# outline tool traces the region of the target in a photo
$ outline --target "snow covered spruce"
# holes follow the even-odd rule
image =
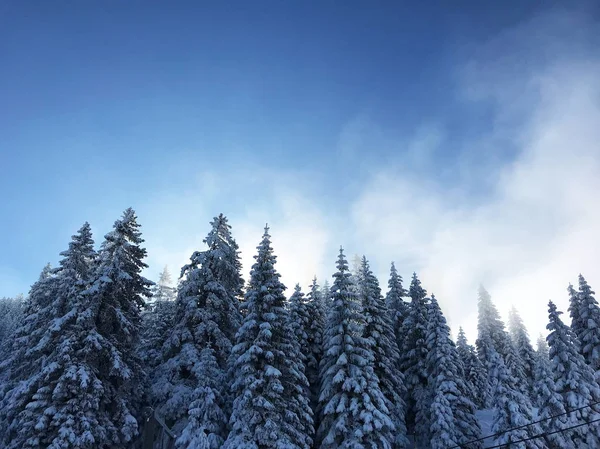
[[[0,447],[10,449],[223,449],[453,449],[459,447],[473,449],[504,445],[519,449],[600,448],[600,334],[600,309],[590,284],[579,274],[578,287],[568,286],[570,324],[564,323],[554,303],[549,304],[548,335],[539,337],[534,351],[525,324],[515,309],[510,310],[507,329],[489,293],[481,286],[478,299],[478,336],[471,346],[463,329],[457,329],[456,344],[442,310],[443,302],[427,292],[414,272],[407,292],[396,266],[392,262],[385,297],[366,257],[354,256],[351,271],[342,249],[331,282],[325,277],[320,287],[316,277],[304,292],[299,284],[288,297],[276,268],[277,258],[266,226],[247,285],[243,282],[240,252],[227,219],[222,213],[212,220],[202,247],[194,251],[178,277],[176,288],[166,267],[155,284],[143,277],[146,253],[135,211],[127,209],[96,250],[87,222],[75,234],[55,269],[46,265],[26,297],[0,298]]]

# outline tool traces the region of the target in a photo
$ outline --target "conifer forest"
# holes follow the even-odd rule
[[[388,279],[377,279],[366,256],[350,267],[343,249],[331,256],[331,277],[313,280],[309,286],[281,284],[276,255],[268,225],[259,237],[249,278],[243,280],[240,253],[232,227],[222,213],[206,224],[204,244],[191,254],[188,263],[172,275],[165,269],[157,280],[145,279],[147,251],[137,214],[131,208],[124,211],[100,242],[96,241],[87,222],[66,243],[57,267],[45,266],[25,297],[0,299],[0,447],[7,449],[438,449],[524,449],[600,449],[600,309],[593,290],[582,275],[564,289],[570,304],[567,310],[558,310],[553,302],[538,313],[547,315],[547,336],[533,341],[516,309],[511,310],[506,325],[484,286],[472,295],[478,295],[477,339],[469,342],[463,329],[455,329],[455,341],[438,300],[416,274],[404,279],[391,262]]]

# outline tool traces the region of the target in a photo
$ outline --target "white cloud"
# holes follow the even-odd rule
[[[483,202],[473,204],[459,191],[446,191],[438,185],[406,173],[384,170],[369,183],[352,208],[358,238],[372,242],[374,257],[398,260],[406,275],[417,269],[425,286],[437,293],[454,329],[463,324],[473,338],[476,325],[476,289],[479,282],[484,282],[504,314],[512,304],[519,309],[534,336],[545,328],[547,301],[551,298],[566,310],[566,285],[581,271],[593,285],[600,283],[600,270],[597,260],[597,250],[600,246],[598,227],[600,212],[595,205],[600,189],[600,58],[581,51],[569,57],[563,52],[532,67],[521,65],[523,54],[513,55],[515,43],[525,43],[529,36],[536,36],[532,51],[547,42],[549,48],[557,48],[552,38],[541,39],[539,29],[545,32],[574,22],[573,16],[557,20],[554,14],[502,36],[483,51],[482,60],[473,62],[464,87],[473,95],[473,85],[477,86],[477,100],[485,98],[494,102],[497,125],[492,134],[480,141],[487,150],[503,153],[505,149],[496,145],[509,142],[518,150],[517,158],[496,169],[492,191]],[[490,58],[498,58],[504,65],[487,67]],[[497,51],[509,52],[510,56],[497,55]],[[579,39],[583,24],[578,22]]]
[[[595,202],[600,188],[600,58],[594,52],[592,37],[600,34],[581,14],[550,14],[509,30],[490,43],[484,44],[467,64],[460,67],[457,97],[467,107],[482,103],[494,113],[492,130],[473,141],[452,144],[452,148],[463,147],[451,168],[461,182],[445,186],[427,169],[447,144],[443,126],[426,119],[423,126],[407,137],[381,127],[362,114],[341,130],[337,151],[346,170],[351,159],[355,170],[347,178],[368,176],[345,213],[343,206],[332,211],[325,191],[339,206],[337,184],[325,186],[309,171],[322,172],[326,167],[313,166],[304,172],[252,165],[227,173],[206,169],[185,190],[153,200],[139,209],[150,254],[151,273],[156,274],[166,262],[175,274],[193,251],[200,248],[212,217],[222,211],[230,218],[234,235],[241,247],[246,279],[265,223],[269,223],[281,278],[290,290],[297,281],[306,286],[313,274],[329,276],[333,272],[338,245],[343,244],[349,256],[366,253],[385,290],[390,260],[395,260],[408,285],[412,271],[416,269],[426,288],[437,294],[455,332],[462,324],[473,340],[476,326],[476,290],[480,282],[488,288],[504,316],[511,305],[518,307],[533,337],[545,328],[547,299],[553,299],[566,311],[566,287],[581,271],[593,285],[600,285],[600,266],[597,262],[600,214]],[[377,148],[391,155],[386,166],[376,165],[365,153]],[[473,200],[473,188],[483,190]]]
[[[325,221],[325,215],[311,195],[308,185],[311,181],[308,174],[288,171],[280,174],[253,166],[247,168],[217,175],[213,172],[201,173],[188,189],[176,194],[168,194],[145,205],[139,210],[148,251],[149,276],[156,278],[163,265],[168,265],[171,272],[178,275],[180,267],[187,263],[193,251],[205,249],[202,241],[210,229],[212,218],[222,212],[229,218],[233,235],[241,248],[244,278],[247,280],[266,223],[270,226],[273,246],[278,259],[277,268],[289,290],[298,282],[306,289],[313,276],[327,272],[327,261],[331,224]]]

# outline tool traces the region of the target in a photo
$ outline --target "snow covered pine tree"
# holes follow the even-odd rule
[[[574,319],[571,328],[581,343],[580,350],[588,365],[590,365],[596,374],[597,381],[600,381],[600,308],[594,296],[595,292],[591,288],[582,275],[580,273],[579,278],[579,291],[575,293],[571,294],[571,311],[577,310],[574,315],[578,319]]]
[[[600,406],[584,407],[600,401],[600,388],[594,378],[594,373],[591,367],[585,363],[585,359],[580,352],[580,343],[571,329],[563,323],[560,317],[562,312],[558,311],[554,303],[549,301],[549,323],[546,327],[550,332],[547,338],[550,352],[550,361],[556,392],[562,396],[563,404],[566,411],[585,407],[568,415],[568,425],[573,426],[600,418]],[[600,423],[594,423],[589,426],[577,427],[568,434],[572,447],[590,449],[600,448]],[[559,423],[554,423],[556,429]]]
[[[237,247],[231,237],[225,217],[221,214],[211,222],[211,230],[204,241],[208,247],[205,251],[195,251],[191,257],[191,263],[182,268],[182,278],[176,303],[175,324],[169,337],[163,347],[163,362],[159,367],[156,381],[153,386],[153,397],[159,412],[175,433],[182,435],[176,442],[176,448],[193,449],[201,441],[211,449],[220,448],[226,436],[227,416],[228,405],[227,376],[234,336],[241,320],[238,297],[242,282],[239,272]]]
[[[313,425],[309,399],[305,394],[308,382],[303,373],[303,367],[297,356],[297,348],[291,332],[287,329],[289,321],[286,309],[285,287],[279,280],[280,274],[275,270],[276,257],[271,246],[270,237],[267,226],[251,271],[251,276],[244,303],[245,311],[243,323],[236,336],[236,344],[233,350],[234,362],[234,373],[233,390],[235,397],[232,416],[230,421],[231,429],[223,449],[294,448],[308,449],[312,443]]]
[[[481,442],[471,442],[481,437],[481,429],[475,417],[475,406],[470,397],[468,384],[464,380],[464,368],[458,352],[450,337],[450,331],[445,318],[434,295],[432,293],[428,311],[427,335],[426,339],[428,351],[426,360],[429,383],[428,387],[431,400],[430,418],[431,422],[431,440],[430,445],[431,449],[447,449],[468,443],[468,447],[472,449],[481,449]]]
[[[426,362],[427,352],[426,334],[427,330],[427,305],[426,292],[417,276],[414,272],[409,291],[411,301],[408,314],[403,323],[402,333],[405,337],[401,351],[401,368],[405,376],[405,384],[408,391],[406,417],[408,430],[415,434],[417,446],[425,446],[430,440],[430,422],[429,418],[430,404],[428,385],[428,378]]]
[[[371,270],[367,259],[363,256],[361,261],[358,291],[359,297],[362,303],[365,326],[363,333],[363,337],[370,339],[372,344],[374,359],[374,371],[379,381],[380,388],[386,402],[387,407],[395,428],[393,435],[392,447],[396,449],[409,447],[405,419],[405,412],[406,406],[403,398],[406,394],[406,389],[404,383],[404,377],[400,369],[400,356],[395,334],[392,325],[392,316],[387,308],[377,279]]]
[[[29,300],[29,312],[23,327],[17,335],[16,343],[25,344],[13,352],[11,379],[15,388],[8,392],[3,410],[6,406],[9,429],[5,436],[5,447],[21,448],[57,447],[74,447],[78,444],[89,444],[89,437],[86,432],[87,417],[78,418],[78,414],[85,410],[83,398],[73,397],[65,389],[65,377],[74,376],[77,366],[73,361],[76,341],[83,337],[77,334],[77,307],[81,294],[90,284],[96,255],[89,224],[85,223],[72,240],[67,251],[60,253],[63,257],[57,269],[51,270],[47,267],[32,289]],[[77,389],[77,394],[85,393]]]
[[[391,448],[393,427],[377,377],[374,372],[374,358],[370,340],[362,336],[365,324],[361,305],[357,298],[343,250],[340,249],[337,265],[338,270],[334,275],[334,282],[331,288],[332,303],[328,318],[324,342],[324,354],[321,365],[321,386],[320,401],[321,422],[317,435],[320,449],[351,449],[362,448],[385,449]]]

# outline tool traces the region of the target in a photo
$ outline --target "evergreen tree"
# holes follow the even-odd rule
[[[224,399],[221,395],[222,387],[226,380],[223,371],[218,364],[213,349],[206,347],[200,350],[199,363],[194,365],[194,376],[198,381],[194,394],[190,396],[191,402],[185,405],[188,411],[188,420],[174,446],[181,449],[220,449],[224,442],[222,434],[227,421],[223,408]]]
[[[556,434],[555,431],[569,427],[568,417],[567,417],[562,396],[556,391],[556,387],[554,382],[549,360],[543,356],[538,355],[536,358],[535,373],[535,379],[533,391],[539,408],[538,415],[538,420],[541,420],[540,426],[546,435],[544,439],[549,449],[562,449],[568,447],[573,444],[567,433],[558,432]]]
[[[361,269],[359,277],[360,282],[358,290],[363,309],[363,315],[366,321],[362,336],[371,340],[374,359],[374,371],[379,380],[380,388],[386,402],[386,406],[395,427],[393,448],[406,448],[409,444],[406,434],[405,413],[405,404],[403,398],[406,394],[403,375],[399,368],[400,355],[392,325],[392,316],[387,308],[377,279],[371,270],[367,259],[363,256],[361,263]]]
[[[520,362],[525,378],[528,382],[531,388],[533,384],[535,363],[535,352],[531,344],[528,333],[521,318],[515,308],[513,307],[509,314],[509,329],[513,344],[520,359]]]
[[[587,364],[591,366],[600,381],[600,308],[594,296],[595,293],[588,284],[581,274],[579,276],[579,299],[578,303],[579,307],[578,315],[580,316],[581,322],[581,326],[575,326],[573,329],[581,344],[581,352]]]
[[[78,352],[85,364],[80,366],[82,379],[81,388],[85,387],[88,398],[87,405],[100,400],[98,427],[94,427],[95,447],[110,448],[121,448],[129,446],[138,431],[137,417],[140,411],[142,399],[142,388],[145,379],[140,360],[135,350],[138,345],[139,329],[141,321],[140,310],[145,306],[145,299],[151,296],[150,287],[154,284],[140,275],[147,266],[143,261],[147,254],[142,245],[143,241],[134,209],[128,208],[120,219],[116,221],[111,232],[106,235],[99,254],[98,267],[94,274],[91,287],[82,293],[78,306],[81,311],[77,319],[78,329],[76,333],[81,341],[81,347]],[[78,381],[68,376],[70,372],[65,371],[65,384]]]
[[[63,391],[68,377],[74,375],[74,367],[71,361],[74,357],[73,344],[78,338],[74,322],[77,317],[76,305],[83,290],[89,287],[95,256],[89,223],[85,223],[69,244],[69,249],[61,253],[63,257],[57,269],[51,270],[47,267],[32,290],[29,300],[26,325],[17,336],[17,340],[26,345],[14,352],[15,358],[11,362],[14,370],[8,378],[14,388],[8,391],[5,402],[8,431],[5,436],[5,446],[17,448],[78,447],[73,445],[86,443],[88,439],[86,432],[87,418],[79,416],[84,410],[85,402],[78,397],[73,398]]]
[[[172,285],[172,278],[167,266],[166,265],[161,273],[160,273],[158,282],[154,284],[151,289],[152,293],[152,302],[161,301],[165,302],[174,301],[176,298],[176,289]]]
[[[432,400],[430,413],[431,425],[430,431],[431,437],[430,448],[435,449],[449,449],[479,439],[481,435],[481,430],[475,416],[475,406],[469,398],[469,387],[464,378],[463,366],[457,349],[450,338],[450,330],[434,295],[432,295],[428,310],[427,337],[427,369],[430,381],[429,389]],[[474,449],[482,447],[481,442],[468,444]]]
[[[323,284],[323,285],[321,289],[321,294],[324,306],[327,313],[328,313],[332,305],[332,301],[330,293],[331,293],[331,287],[329,281],[326,279]]]
[[[417,276],[414,272],[409,291],[411,299],[408,315],[403,323],[402,333],[405,337],[401,352],[401,369],[405,376],[405,384],[408,392],[406,418],[408,430],[423,439],[417,444],[424,445],[429,439],[428,435],[430,427],[429,415],[428,378],[426,362],[427,352],[426,334],[427,328],[427,305],[426,292]]]
[[[469,370],[467,374],[468,377],[471,381],[474,387],[475,396],[474,403],[480,408],[486,408],[486,400],[490,391],[489,384],[489,377],[486,368],[478,357],[476,348],[472,345],[469,345]]]
[[[536,344],[536,357],[544,359],[549,360],[549,347],[545,337],[541,334],[539,334]]]
[[[562,322],[560,316],[562,312],[558,311],[555,305],[550,300],[549,305],[549,323],[546,327],[550,332],[547,338],[550,351],[551,368],[556,392],[562,396],[564,407],[568,410],[577,409],[600,401],[600,388],[594,378],[593,370],[586,363],[579,351],[580,344],[572,330]],[[597,422],[588,426],[574,428],[570,434],[573,443],[572,447],[584,447],[595,448],[600,447],[600,426]],[[569,424],[574,426],[600,417],[600,409],[596,406],[571,412],[568,416]]]
[[[319,391],[319,365],[323,355],[323,337],[325,329],[326,312],[321,293],[315,277],[312,282],[310,290],[307,296],[307,301],[308,313],[310,318],[307,329],[309,350],[306,357],[305,372],[310,388],[311,396],[311,407],[313,411],[317,410]],[[317,414],[314,415],[315,427],[318,428],[317,418]]]
[[[496,440],[496,444],[518,449],[546,449],[547,447],[543,439],[534,438],[520,443],[514,442],[530,438],[542,434],[541,427],[537,424],[525,426],[534,421],[533,416],[532,406],[528,398],[521,392],[516,379],[510,372],[500,355],[491,347],[487,353],[490,364],[490,377],[497,379],[495,383],[492,402],[494,410],[492,431],[494,434],[501,433]]]
[[[140,312],[151,283],[139,275],[146,266],[142,261],[146,253],[139,245],[143,242],[133,210],[128,209],[120,220],[115,221],[114,230],[105,237],[97,264],[89,227],[86,223],[74,238],[55,272],[55,286],[52,300],[48,301],[48,317],[52,317],[36,344],[29,352],[28,357],[41,361],[39,373],[28,380],[26,390],[20,389],[20,394],[25,396],[24,407],[14,416],[7,435],[8,448],[27,448],[74,449],[93,448],[114,449],[130,446],[137,432],[136,416],[141,405],[140,385],[145,379],[134,349],[137,341]]]
[[[312,347],[309,341],[309,330],[311,318],[308,304],[299,284],[296,284],[294,291],[289,301],[289,318],[288,330],[291,331],[292,337],[297,346],[297,359],[302,365],[304,374],[306,372],[306,365],[308,360],[312,355]],[[303,395],[310,399],[311,398],[310,389],[310,382],[305,386]],[[316,363],[312,359],[311,364]]]
[[[198,430],[197,420],[193,419],[198,402],[207,397],[214,409],[211,415],[219,421],[202,424],[211,428],[211,444],[222,441],[226,435],[228,404],[227,378],[234,337],[240,322],[238,293],[240,286],[237,259],[237,250],[230,245],[225,218],[221,215],[211,222],[211,230],[204,241],[208,247],[205,251],[195,251],[190,258],[191,263],[182,268],[182,277],[176,302],[174,324],[168,339],[162,346],[162,363],[158,369],[157,378],[153,386],[153,397],[158,406],[159,412],[174,431],[191,435]],[[214,357],[218,369],[208,369],[203,366],[203,357]],[[213,377],[204,380],[209,375]]]
[[[462,327],[459,327],[459,331],[457,336],[456,347],[459,357],[462,362],[464,370],[464,379],[466,383],[469,388],[469,396],[474,402],[477,395],[475,386],[470,376],[470,370],[472,362],[470,358],[470,354],[468,342],[466,336]]]
[[[25,302],[23,295],[19,295],[18,297],[12,298],[5,297],[0,299],[0,360],[4,360],[6,357],[1,356],[6,353],[10,343],[12,334],[20,324],[24,310]]]
[[[582,319],[580,314],[581,312],[581,298],[579,292],[575,290],[572,284],[569,284],[567,289],[569,296],[569,306],[568,310],[570,314],[571,320],[571,329],[577,337],[585,327],[585,324]]]
[[[8,391],[15,386],[17,382],[21,382],[40,371],[41,359],[30,355],[32,349],[42,337],[49,323],[54,319],[53,312],[53,301],[57,292],[58,280],[51,266],[47,264],[43,269],[38,279],[32,286],[24,305],[24,311],[22,320],[12,336],[12,344],[8,346],[9,358],[0,363],[0,371],[3,381],[0,386],[4,391]],[[9,406],[5,404],[0,409],[0,415],[9,410]]]
[[[302,359],[305,363],[308,353],[309,355],[311,349],[308,340],[308,330],[311,319],[307,302],[299,284],[296,284],[294,291],[289,301],[289,327],[293,330],[294,337],[299,344]]]
[[[487,372],[479,359],[473,346],[469,345],[466,336],[462,327],[460,326],[456,345],[459,358],[462,361],[464,370],[464,379],[467,385],[468,392],[467,393],[472,402],[482,409],[485,405],[484,400],[488,390]]]
[[[476,343],[478,355],[489,375],[489,386],[490,390],[486,396],[486,405],[490,405],[491,394],[495,388],[496,378],[490,375],[491,371],[491,362],[490,353],[495,352],[501,356],[507,368],[511,374],[522,380],[517,382],[522,391],[526,391],[525,384],[525,376],[523,367],[517,352],[513,345],[497,310],[491,299],[490,295],[482,285],[479,289],[478,306],[478,336]]]
[[[321,449],[391,448],[391,434],[394,430],[377,377],[374,372],[374,359],[371,340],[362,336],[365,324],[360,303],[353,288],[347,262],[341,249],[337,265],[338,270],[334,275],[335,280],[331,290],[332,304],[325,333],[324,354],[321,364],[321,386],[320,399],[321,421],[318,434]]]
[[[402,348],[404,343],[403,326],[404,321],[408,315],[409,306],[403,299],[407,294],[402,284],[402,278],[397,271],[394,263],[392,261],[390,272],[390,277],[388,283],[388,292],[386,296],[386,304],[392,315],[392,325],[395,333],[396,341],[398,348]]]
[[[239,247],[231,233],[231,228],[226,217],[222,213],[211,221],[212,230],[204,241],[207,245],[209,249],[214,255],[212,259],[212,270],[215,276],[228,292],[239,301],[243,300],[243,296],[244,281],[241,275],[242,266]],[[235,318],[241,320],[240,315]],[[232,337],[235,338],[235,331]]]
[[[505,351],[507,337],[504,324],[500,318],[500,316],[487,291],[481,286],[479,290],[478,303],[478,337],[476,341],[476,345],[480,358],[485,364],[489,364],[490,357],[488,354],[492,349],[499,354],[505,359],[506,355]]]
[[[528,396],[530,395],[532,386],[531,383],[527,377],[525,369],[525,364],[521,358],[516,346],[510,338],[507,338],[505,348],[505,365],[513,377],[515,377],[517,383],[522,393]]]
[[[273,252],[267,227],[252,268],[251,277],[244,304],[246,309],[243,323],[237,334],[233,355],[235,361],[233,389],[235,398],[231,420],[231,430],[223,448],[228,449],[261,448],[308,448],[312,443],[312,413],[305,392],[308,383],[303,373],[302,363],[297,360],[298,351],[292,335],[287,326],[289,322],[286,309],[285,287],[279,280],[280,276],[275,269],[276,257]]]
[[[147,303],[145,309],[142,314],[142,322],[139,353],[151,378],[154,379],[154,370],[162,361],[163,346],[172,331],[176,309],[175,305],[176,291],[171,284],[171,277],[166,266],[160,275],[159,280],[151,289],[152,293],[152,301]]]

